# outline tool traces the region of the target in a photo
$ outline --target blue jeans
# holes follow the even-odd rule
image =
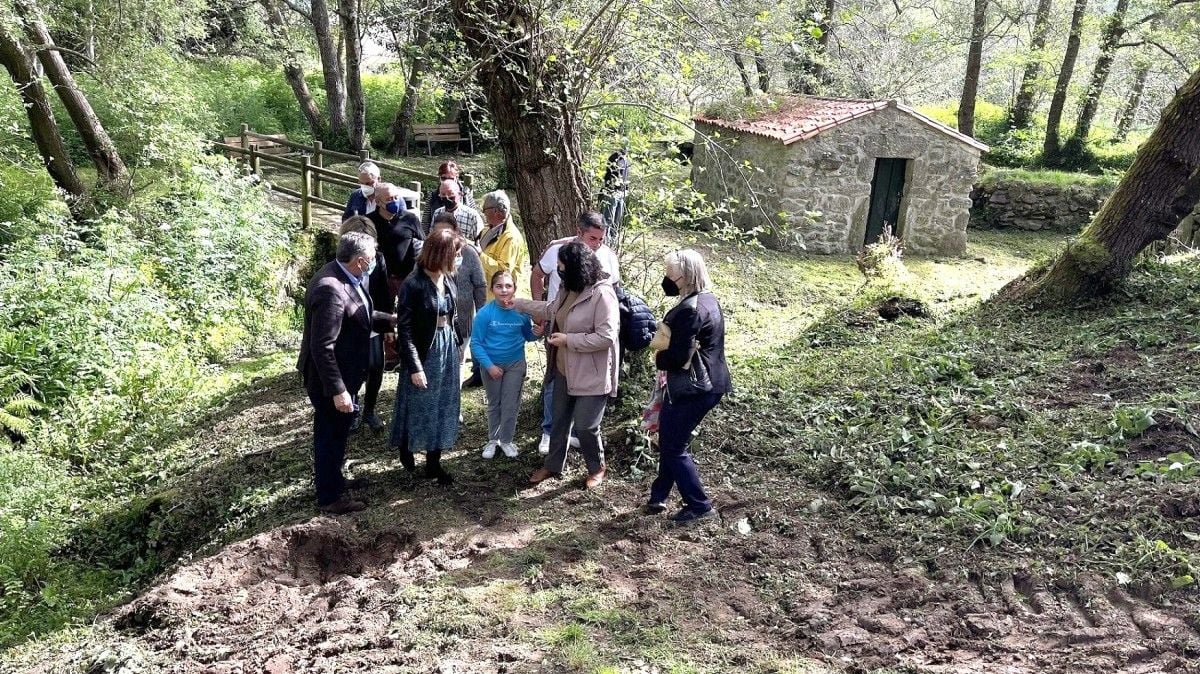
[[[710,393],[689,397],[677,402],[664,401],[660,414],[658,475],[651,485],[650,503],[666,503],[673,486],[677,486],[687,508],[699,513],[711,511],[711,501],[704,492],[699,475],[688,449],[688,444],[692,433],[708,412],[720,402],[723,393]]]

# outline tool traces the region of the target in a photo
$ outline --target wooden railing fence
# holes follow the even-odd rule
[[[308,145],[289,140],[283,135],[262,134],[252,130],[243,123],[240,136],[240,145],[219,141],[212,143],[215,149],[231,155],[244,157],[249,173],[261,176],[263,164],[299,175],[299,189],[295,190],[268,182],[271,190],[296,198],[300,201],[302,226],[307,228],[312,225],[312,205],[324,206],[341,212],[346,204],[325,198],[324,189],[325,184],[342,186],[352,190],[359,187],[357,174],[347,174],[325,168],[326,159],[354,162],[371,161],[380,167],[381,171],[417,179],[409,182],[407,188],[412,194],[405,194],[406,208],[419,211],[423,192],[422,180],[436,184],[441,179],[437,175],[419,171],[390,162],[372,158],[368,149],[356,155],[324,149],[321,140]],[[264,148],[283,146],[290,150],[287,154],[279,155]],[[473,181],[469,174],[463,174],[462,182],[469,187]]]

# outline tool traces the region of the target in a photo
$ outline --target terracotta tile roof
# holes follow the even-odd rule
[[[694,117],[694,121],[777,140],[786,145],[811,138],[826,130],[890,107],[894,107],[933,128],[985,152],[990,148],[985,144],[940,123],[895,100],[880,100],[810,97],[796,97],[789,100],[776,111],[751,119],[730,120],[701,116]]]

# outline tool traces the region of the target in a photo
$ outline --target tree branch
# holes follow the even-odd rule
[[[739,177],[746,187],[754,207],[766,220],[769,224],[773,234],[777,234],[782,230],[772,215],[768,213],[759,201],[750,178],[740,164],[730,155],[728,151],[708,135],[699,130],[688,120],[684,120],[664,112],[653,106],[647,104],[623,101],[613,101],[580,106],[579,112],[594,109],[608,107],[633,107],[646,110],[654,114],[677,123],[689,129],[704,139],[707,145],[717,149],[735,168]]]

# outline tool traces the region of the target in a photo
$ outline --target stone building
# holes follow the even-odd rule
[[[801,242],[808,251],[823,253],[851,253],[876,240],[887,226],[905,241],[906,252],[918,254],[960,254],[965,251],[971,192],[981,154],[989,149],[986,145],[939,123],[894,100],[874,100],[799,97],[786,99],[776,110],[748,119],[722,119],[710,116],[698,116],[692,179],[697,189],[716,202],[728,196],[738,200],[734,220],[743,228],[761,227],[768,244],[789,249]],[[751,185],[758,201],[749,198]]]

